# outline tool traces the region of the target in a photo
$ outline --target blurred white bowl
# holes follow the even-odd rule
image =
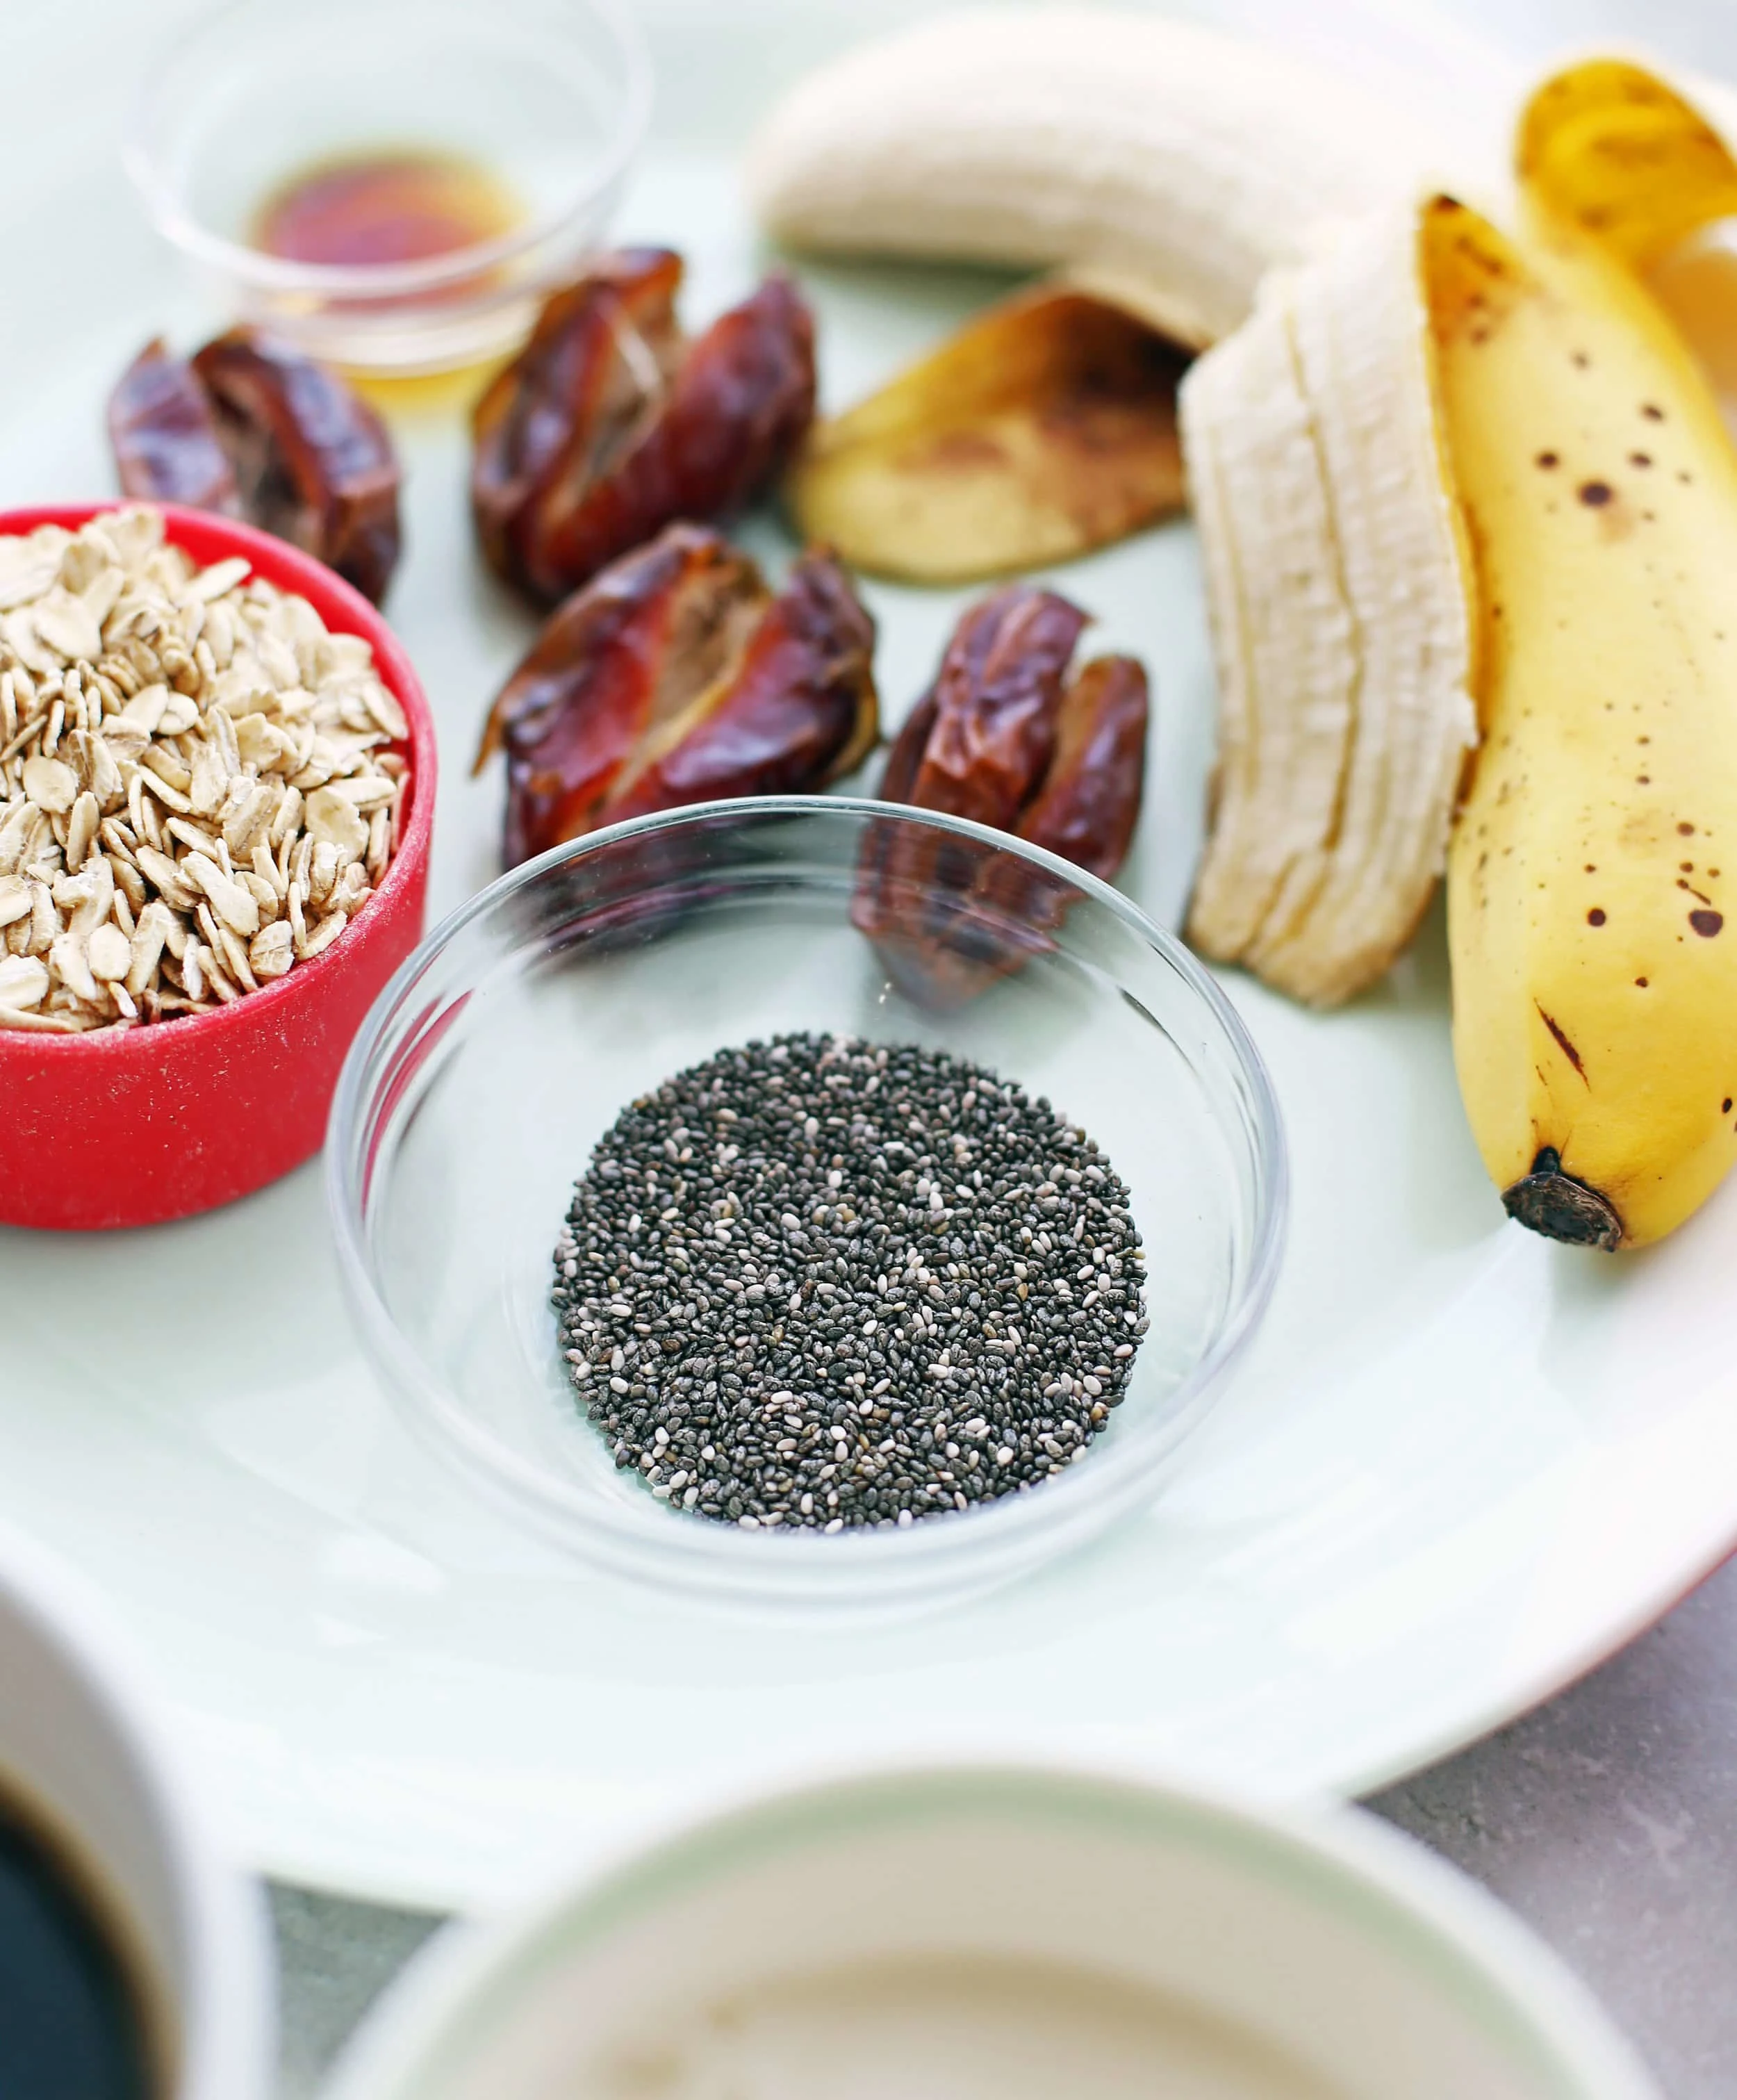
[[[890,2093],[908,2100],[1181,2093],[1201,2100],[1643,2100],[1654,2089],[1583,1988],[1488,1897],[1406,1840],[1355,1814],[1306,1822],[1099,1773],[962,1764],[862,1774],[759,1800],[683,1829],[507,1923],[450,1935],[420,1961],[364,2030],[327,2100],[831,2100]]]
[[[103,1901],[123,1958],[158,2021],[170,2074],[162,2100],[262,2100],[270,2089],[274,2037],[270,1949],[262,1895],[222,1860],[194,1787],[126,1649],[77,1578],[15,1533],[0,1532],[0,1816],[11,1802],[81,1869]]]

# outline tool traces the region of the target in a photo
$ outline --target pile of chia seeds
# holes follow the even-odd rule
[[[803,1034],[721,1052],[628,1106],[597,1145],[556,1249],[555,1305],[565,1359],[584,1405],[623,1468],[637,1468],[659,1499],[747,1528],[900,1526],[1034,1486],[1082,1458],[1124,1392],[1144,1319],[1140,1250],[1124,1185],[1081,1129],[981,1067],[932,1050]]]

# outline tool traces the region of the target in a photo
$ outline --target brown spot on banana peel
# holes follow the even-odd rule
[[[1566,1033],[1551,1015],[1535,999],[1534,1004],[1546,1028],[1583,1083],[1589,1088],[1590,1085],[1581,1057]]]
[[[1008,463],[1007,447],[988,434],[968,430],[948,430],[932,439],[919,442],[897,460],[900,470],[918,475],[928,472],[968,472],[986,468],[1000,470]]]
[[[1508,1215],[1530,1229],[1566,1243],[1615,1252],[1623,1244],[1624,1229],[1619,1213],[1602,1193],[1563,1171],[1560,1154],[1554,1147],[1545,1146],[1537,1152],[1528,1173],[1503,1190],[1502,1201]]]

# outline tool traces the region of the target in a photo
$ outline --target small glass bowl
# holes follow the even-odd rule
[[[327,1182],[343,1277],[366,1352],[412,1426],[457,1468],[544,1533],[599,1568],[717,1604],[879,1612],[931,1607],[996,1584],[1090,1537],[1153,1494],[1263,1311],[1281,1252],[1287,1174],[1277,1107],[1259,1054],[1229,1003],[1193,958],[1114,890],[1050,855],[956,818],[827,796],[716,803],[627,823],[543,855],[483,890],[431,934],[386,989],[352,1048],[334,1101]],[[615,1462],[567,1379],[549,1300],[553,1245],[594,1144],[630,1101],[721,1048],[799,1029],[939,1048],[982,1063],[1082,1123],[1127,1183],[1147,1257],[1147,1333],[1123,1401],[1078,1465],[1029,1490],[899,1529],[755,1533],[672,1509]],[[871,826],[902,832],[944,856],[950,881],[968,884],[992,862],[1029,906],[1033,873],[1066,915],[1043,941],[1003,920],[1026,960],[966,1004],[938,1012],[902,993],[849,915],[857,867]]]
[[[614,0],[230,0],[180,38],[143,86],[126,145],[126,165],[160,233],[191,262],[224,307],[315,355],[359,369],[405,373],[451,368],[500,353],[523,338],[541,296],[578,271],[609,221],[649,117],[651,66],[638,29]],[[316,166],[400,149],[476,164],[523,205],[523,221],[498,237],[420,260],[386,265],[317,265],[278,258],[249,244],[254,214],[286,181]]]

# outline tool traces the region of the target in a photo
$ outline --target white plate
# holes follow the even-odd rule
[[[227,1213],[152,1233],[76,1240],[0,1235],[0,1515],[52,1542],[104,1586],[189,1727],[235,1839],[258,1864],[292,1877],[390,1899],[466,1904],[496,1899],[551,1855],[783,1762],[953,1742],[1107,1753],[1290,1796],[1369,1786],[1467,1740],[1558,1688],[1654,1617],[1737,1542],[1737,1399],[1728,1281],[1737,1262],[1737,1189],[1658,1251],[1612,1262],[1558,1251],[1505,1226],[1464,1127],[1449,1060],[1444,946],[1433,923],[1389,986],[1351,1012],[1322,1019],[1232,981],[1277,1079],[1294,1149],[1296,1211],[1286,1273],[1256,1354],[1162,1505],[1080,1560],[950,1617],[849,1638],[714,1621],[602,1586],[530,1543],[433,1471],[386,1414],[349,1337],[313,1167]],[[117,100],[86,54],[131,46],[143,10],[86,0],[77,26],[33,10],[9,47],[11,150],[0,231],[13,285],[0,326],[0,498],[78,498],[109,488],[99,410],[110,378],[148,332],[199,324],[150,249],[101,141]],[[881,10],[776,0],[656,0],[666,132],[631,202],[628,230],[688,249],[698,315],[746,287],[756,263],[724,150],[773,79]],[[480,712],[529,625],[484,576],[468,545],[463,436],[450,410],[406,419],[410,553],[390,608],[428,682],[444,742],[433,901],[443,911],[489,875],[500,784],[465,777]],[[1177,527],[1066,572],[1064,585],[1100,615],[1100,638],[1146,655],[1160,695],[1153,792],[1128,887],[1174,924],[1196,846],[1212,695],[1192,540]],[[982,284],[898,271],[815,271],[828,397],[841,403],[969,309]],[[959,601],[878,590],[883,682],[895,717],[919,687]]]

